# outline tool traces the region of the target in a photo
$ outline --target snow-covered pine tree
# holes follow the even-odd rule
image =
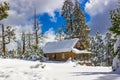
[[[64,18],[65,18],[66,22],[66,33],[68,37],[66,38],[70,38],[72,33],[73,33],[73,18],[72,20],[73,16],[73,4],[72,0],[65,0],[65,1],[62,8],[62,12],[61,13]]]
[[[96,53],[97,55],[96,47],[97,45],[96,44],[95,37],[91,37],[91,42],[90,40],[91,44],[90,42],[91,46],[91,52],[93,53],[92,60],[95,66],[97,65],[97,61],[98,59]]]
[[[79,38],[82,43],[83,44],[85,48],[89,48],[90,46],[90,41],[89,34],[90,30],[88,26],[86,25],[85,21],[85,17],[83,13],[79,4],[78,0],[75,0],[75,5],[73,11],[73,30],[72,37],[75,38]]]
[[[114,51],[116,55],[115,56],[113,60],[113,67],[117,64],[118,64],[115,60],[117,59],[120,57],[120,48],[119,47],[120,46],[120,1],[118,0],[117,8],[116,9],[110,11],[110,19],[111,19],[112,26],[109,29],[115,35],[115,38],[117,38],[117,41],[115,42],[115,44],[114,44]],[[120,63],[120,59],[118,61],[119,61],[119,63]],[[120,67],[120,64],[119,64],[119,67]],[[113,69],[114,69],[114,68]]]
[[[7,26],[5,30],[5,28],[3,24],[2,25],[2,55],[6,57],[6,44],[8,44],[12,41],[10,40],[14,40],[14,42],[16,38],[15,35],[15,28],[14,30],[11,26]]]
[[[19,56],[20,59],[21,57],[22,53],[21,55],[22,51],[22,46],[21,48],[22,44],[21,46],[21,40],[16,41],[17,43],[17,53]]]
[[[120,70],[120,36],[115,43],[114,46],[114,51],[116,54],[114,58],[113,57],[112,70],[115,71]]]
[[[40,27],[36,17],[36,9],[35,7],[34,14],[34,24],[33,31],[31,32],[26,32],[28,33],[24,32],[22,35],[22,40],[23,44],[22,42],[23,46],[22,51],[23,49],[22,54],[24,59],[34,60],[38,60],[43,61],[41,60],[43,57],[43,52],[41,48],[41,44],[43,41],[43,37],[40,31],[41,29],[41,27]]]
[[[67,32],[66,38],[79,38],[81,42],[84,46],[85,48],[89,48],[90,46],[90,42],[89,44],[90,40],[89,35],[90,29],[89,28],[85,23],[85,17],[83,13],[79,4],[78,0],[75,0],[75,2],[74,6],[72,0],[65,0],[62,10],[62,15],[65,19],[66,21],[66,34]]]
[[[8,17],[8,12],[7,11],[9,10],[9,6],[7,2],[2,2],[4,3],[0,3],[0,20],[2,20]],[[5,42],[4,38],[4,34],[3,33],[4,29],[4,25],[2,23],[2,34],[1,38],[2,38],[1,44],[1,48],[2,52],[1,50],[3,56],[4,54],[5,56],[5,43],[3,46],[3,39]]]
[[[120,37],[118,37],[114,45],[114,51],[116,54],[117,55],[118,55],[119,60],[120,58]]]
[[[120,34],[120,2],[118,2],[118,5],[116,9],[110,11],[110,17],[112,25],[109,29],[115,36],[119,36]]]
[[[36,45],[35,39],[37,38],[34,37],[34,33],[30,32],[29,33],[23,32],[21,38],[21,42],[23,42],[18,45],[22,44],[20,45],[22,45],[20,49],[20,47],[18,47],[19,51],[19,53],[18,53],[22,59],[33,60],[38,60],[43,61],[40,59],[43,59],[43,52],[41,48],[41,44],[43,41],[43,37],[39,35],[38,34],[39,39],[38,37],[39,42],[37,46]]]
[[[112,66],[112,60],[114,56],[114,46],[113,48],[114,44],[114,40],[115,41],[112,37],[112,34],[109,32],[107,32],[104,39],[105,51],[106,54],[104,54],[106,63],[106,65],[110,66],[111,64]]]
[[[91,51],[92,51],[94,55],[93,56],[93,61],[96,67],[96,65],[102,65],[103,59],[103,55],[105,50],[104,45],[102,38],[102,37],[99,32],[97,32],[95,37],[93,38],[92,38],[91,42],[92,48],[91,46]]]
[[[39,45],[42,41],[43,43],[43,36],[40,31],[41,29],[41,28],[38,21],[37,20],[36,8],[35,7],[34,14],[34,31],[33,36],[36,36],[34,37],[35,39],[34,43],[36,43],[32,45],[32,53],[33,51],[32,57],[35,57],[36,59],[40,59],[40,61],[43,61],[41,59],[43,59],[43,52],[40,45]]]
[[[108,29],[116,36],[117,40],[119,40],[120,34],[120,1],[118,1],[118,4],[116,9],[110,11],[110,17],[112,25],[113,26]],[[115,50],[115,52],[116,52],[116,51]]]
[[[22,32],[21,41],[22,39],[22,54],[26,53],[25,52],[26,46],[25,48],[26,43],[26,39],[25,32]]]

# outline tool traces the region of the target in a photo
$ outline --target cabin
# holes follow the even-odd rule
[[[91,56],[91,52],[90,52],[86,50],[84,50],[84,46],[82,44],[79,40],[78,38],[74,38],[74,39],[61,40],[61,41],[50,42],[46,43],[46,44],[43,48],[44,56],[48,58],[48,60],[57,61],[65,61],[69,59],[70,58],[73,60],[77,60],[84,61],[82,60],[86,61],[84,60],[90,60]]]

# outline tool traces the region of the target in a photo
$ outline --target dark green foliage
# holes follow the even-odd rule
[[[117,8],[113,10],[110,11],[110,17],[112,25],[109,29],[115,36],[117,38],[119,35],[120,37],[120,1],[118,1]],[[120,59],[120,48],[118,46],[118,51],[116,51],[116,53],[112,56],[114,56],[118,55]]]
[[[73,3],[71,0],[65,0],[62,10],[62,16],[65,18],[66,22],[66,29],[67,37],[65,38],[79,38],[82,43],[86,49],[87,48],[90,47],[89,42],[90,38],[89,40],[89,34],[90,30],[88,26],[86,25],[85,21],[85,17],[81,9],[77,0],[76,0],[74,6]]]
[[[62,13],[61,11],[62,16],[66,19],[66,32],[69,36],[72,32],[73,30],[73,19],[72,21],[73,13],[73,4],[71,0],[65,0],[64,4],[62,8]]]
[[[90,47],[89,38],[89,34],[90,30],[88,26],[86,25],[85,21],[85,17],[81,9],[77,0],[75,1],[75,5],[73,11],[73,17],[74,15],[73,22],[74,28],[73,35],[71,36],[79,38],[80,40],[83,44],[85,48],[86,48]]]
[[[109,29],[114,35],[115,33],[115,37],[116,36],[120,35],[120,7],[118,7],[118,8],[110,11],[110,17],[112,25]]]
[[[105,45],[106,58],[105,61],[107,66],[111,66],[112,64],[112,60],[114,56],[114,44],[115,40],[112,38],[112,34],[109,32],[107,32],[104,39]]]
[[[6,39],[5,43],[7,44],[10,43],[11,40],[14,40],[14,42],[16,38],[15,33],[15,29],[11,29],[13,28],[11,26],[7,26],[5,33],[5,35],[4,35]]]
[[[0,20],[1,20],[8,17],[8,12],[7,11],[9,10],[9,6],[7,2],[3,2],[5,3],[1,3],[0,6]]]

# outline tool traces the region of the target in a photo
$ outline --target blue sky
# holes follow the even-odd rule
[[[33,22],[34,8],[36,5],[37,11],[37,18],[40,23],[40,24],[42,28],[42,33],[44,33],[50,29],[52,28],[53,32],[55,33],[58,28],[62,26],[61,25],[65,23],[65,22],[64,18],[60,15],[62,6],[65,0],[1,0],[0,2],[6,1],[8,2],[10,6],[10,10],[8,11],[9,15],[8,18],[0,22],[3,23],[6,25],[11,25],[15,27],[19,27],[19,29],[24,28],[25,26],[26,30],[33,27]],[[105,34],[108,30],[108,29],[111,25],[111,23],[109,17],[109,11],[115,8],[115,7],[117,0],[79,0],[79,3],[86,17],[86,23],[90,28],[91,30],[90,35],[95,35],[95,34],[98,30],[101,34]]]
[[[42,29],[43,33],[50,29],[50,28],[54,28],[52,29],[56,32],[57,29],[62,26],[62,24],[66,23],[65,22],[65,19],[61,16],[59,12],[55,12],[56,21],[52,21],[50,20],[50,16],[47,14],[40,15],[38,19],[39,19],[42,24]]]
[[[52,29],[56,32],[58,28],[62,26],[64,23],[65,25],[65,19],[61,16],[60,12],[55,12],[56,21],[51,21],[50,19],[51,17],[46,13],[42,15],[38,15],[38,19],[42,24],[42,29],[43,33],[47,31],[48,30],[50,29],[48,28],[54,28]],[[86,17],[86,23],[90,21],[90,15],[86,13],[84,7],[85,7],[85,3],[89,0],[83,0],[81,3],[79,2],[81,8],[84,13],[84,14]]]

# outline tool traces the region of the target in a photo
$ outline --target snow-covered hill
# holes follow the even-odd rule
[[[33,62],[32,61],[28,61],[13,59],[0,59],[0,80],[120,80],[120,76],[119,76],[120,74],[119,73],[115,73],[111,72],[111,67],[91,67],[85,66],[75,65],[75,63],[68,61],[70,62],[64,62],[66,63],[61,62],[57,63],[59,62],[45,62],[41,64],[41,63],[37,61]]]

